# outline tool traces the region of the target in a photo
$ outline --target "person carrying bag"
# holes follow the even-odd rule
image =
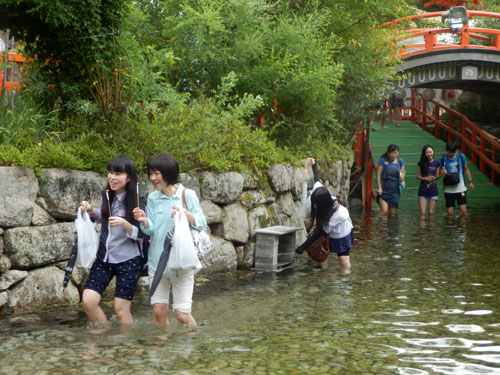
[[[457,143],[453,142],[448,142],[446,145],[446,154],[442,155],[439,160],[441,166],[440,169],[440,175],[444,175],[443,183],[444,185],[444,193],[448,215],[453,215],[456,201],[460,211],[463,215],[467,214],[467,188],[465,184],[464,175],[466,176],[469,182],[470,191],[473,192],[475,187],[472,181],[472,177],[465,158],[465,155],[457,151],[459,147]]]
[[[350,273],[350,259],[349,252],[354,242],[353,227],[347,208],[340,204],[319,181],[319,173],[315,159],[308,157],[307,162],[311,164],[314,176],[314,183],[312,193],[307,199],[303,200],[303,205],[306,216],[310,216],[311,222],[316,223],[316,229],[308,239],[294,251],[298,254],[302,254],[312,244],[322,237],[326,235],[328,239],[328,245],[329,251],[337,253],[340,266],[343,273]],[[328,269],[328,256],[324,260],[320,261],[317,268]],[[306,195],[303,191],[302,198]]]
[[[141,224],[141,230],[151,238],[148,255],[148,263],[150,291],[155,278],[160,281],[151,296],[151,302],[155,323],[165,325],[169,323],[168,319],[170,296],[172,290],[174,315],[180,324],[195,326],[196,322],[192,314],[192,298],[194,287],[194,277],[199,261],[196,254],[190,256],[192,260],[189,268],[181,264],[174,266],[173,261],[177,257],[174,253],[176,246],[193,247],[189,224],[199,230],[207,228],[207,223],[196,194],[193,190],[186,190],[185,196],[189,210],[183,207],[182,194],[185,188],[178,182],[179,172],[179,165],[173,156],[167,153],[158,155],[149,160],[147,165],[149,177],[155,189],[148,197],[146,212],[140,209],[134,209],[134,216]],[[171,247],[164,273],[159,269],[160,259],[165,259],[164,253],[167,235],[172,228],[175,228]],[[175,240],[176,235],[182,235],[182,239]],[[195,261],[197,266],[191,267]],[[176,270],[169,268],[175,266]],[[180,245],[181,241],[185,245]]]

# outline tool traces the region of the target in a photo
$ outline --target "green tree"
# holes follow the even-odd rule
[[[72,100],[76,97],[91,98],[93,93],[94,99],[101,106],[112,99],[101,97],[108,95],[119,96],[121,74],[126,64],[121,62],[118,47],[115,42],[115,36],[119,32],[122,21],[128,10],[129,0],[1,0],[0,5],[2,12],[0,19],[0,29],[10,29],[15,38],[23,43],[24,54],[35,59],[29,66],[31,73],[28,84],[36,97],[41,98],[51,106],[60,97],[64,103]]]

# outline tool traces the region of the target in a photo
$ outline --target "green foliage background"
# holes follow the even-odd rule
[[[0,17],[0,30],[9,28],[23,47],[22,53],[37,59],[28,65],[23,91],[6,105],[4,99],[0,108],[0,164],[5,165],[23,165],[31,167],[64,167],[102,171],[110,158],[118,154],[129,154],[142,169],[149,158],[158,152],[169,152],[178,158],[183,170],[261,170],[276,162],[295,162],[307,156],[336,160],[347,157],[354,130],[359,122],[369,116],[365,109],[377,101],[394,76],[397,60],[391,57],[395,30],[375,28],[379,24],[413,13],[416,7],[403,0],[344,0],[336,1],[306,0],[300,1],[228,0],[0,0],[5,17]]]

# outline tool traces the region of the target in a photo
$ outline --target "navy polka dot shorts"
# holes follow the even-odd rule
[[[141,257],[138,256],[127,261],[115,264],[104,262],[97,258],[95,260],[84,288],[93,290],[102,295],[114,276],[116,276],[116,284],[115,297],[128,300],[132,300],[137,286],[142,266]]]

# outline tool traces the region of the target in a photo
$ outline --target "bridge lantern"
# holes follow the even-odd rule
[[[465,7],[461,6],[457,6],[449,9],[449,10],[442,14],[442,23],[446,20],[449,26],[453,32],[459,31],[461,29],[467,24],[468,20],[467,11]]]

